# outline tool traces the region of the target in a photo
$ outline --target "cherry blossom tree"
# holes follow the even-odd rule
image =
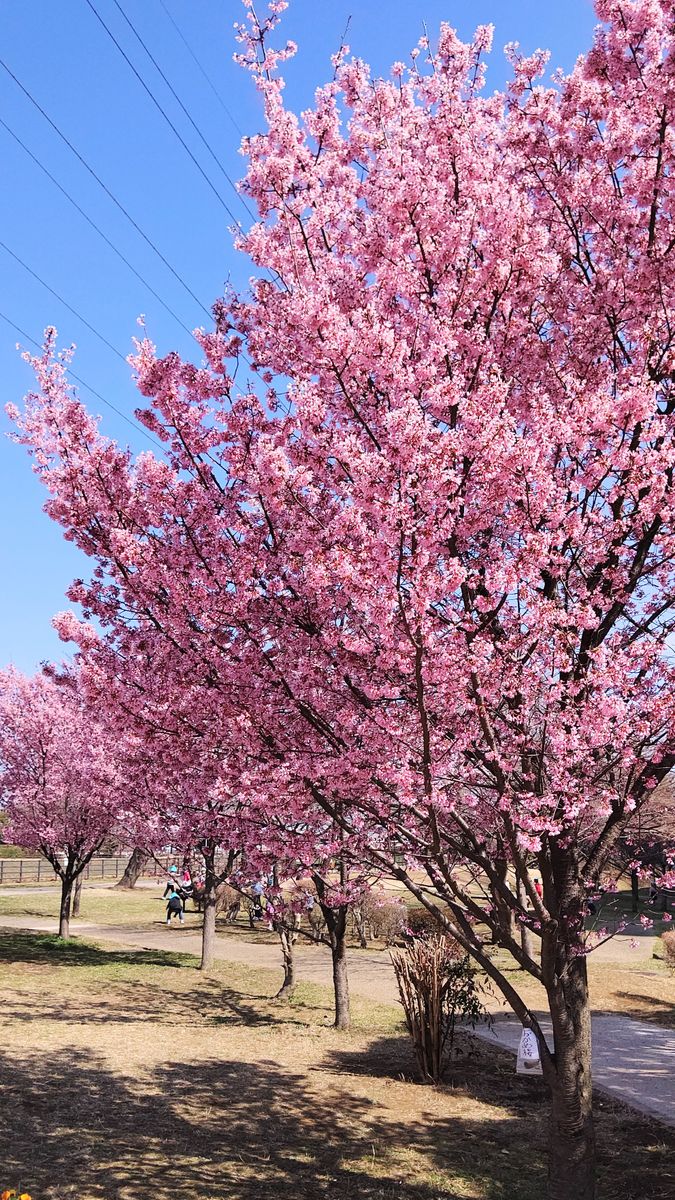
[[[619,837],[675,763],[675,691],[669,638],[675,633],[673,260],[675,63],[672,0],[599,0],[594,46],[568,76],[541,83],[547,59],[510,50],[514,78],[504,95],[483,95],[486,27],[467,46],[444,24],[435,48],[424,39],[407,68],[395,63],[391,80],[377,80],[343,48],[312,109],[299,118],[284,107],[280,66],[294,51],[269,45],[283,2],[261,22],[248,2],[240,56],[262,94],[267,129],[247,142],[246,191],[261,217],[239,243],[261,270],[249,296],[229,296],[214,307],[215,330],[198,334],[205,360],[197,367],[139,341],[133,363],[147,408],[140,416],[164,446],[164,457],[131,455],[107,441],[68,386],[52,333],[35,365],[38,389],[17,421],[51,496],[47,510],[98,564],[92,580],[76,582],[69,597],[84,606],[84,625],[60,625],[86,651],[96,616],[107,652],[128,668],[152,630],[166,687],[192,705],[219,705],[231,715],[230,742],[243,764],[240,798],[251,808],[266,794],[311,837],[311,813],[320,809],[341,832],[344,855],[396,876],[493,979],[520,1019],[536,1031],[552,1106],[549,1196],[554,1200],[591,1200],[595,1196],[586,917]],[[551,1043],[490,948],[491,935],[545,988],[553,1034]],[[244,350],[262,380],[240,395],[234,380]]]
[[[43,854],[61,880],[59,937],[68,938],[73,888],[90,860],[114,831],[123,800],[119,792],[116,760],[105,731],[83,701],[75,678],[68,676],[59,680],[44,673],[28,678],[11,669],[0,673],[0,778],[8,837]]]
[[[106,641],[90,630],[85,631],[80,659],[82,684],[89,704],[105,713],[106,722],[124,748],[124,768],[129,793],[133,798],[126,824],[127,835],[147,854],[159,853],[168,843],[187,858],[197,853],[203,862],[204,877],[201,970],[211,970],[215,955],[217,887],[225,882],[241,855],[250,825],[237,798],[235,781],[245,780],[245,765],[234,753],[241,740],[232,737],[232,713],[209,685],[202,692],[198,676],[185,677],[183,662],[175,663],[175,648],[157,636],[157,629],[133,626],[120,632],[115,652]],[[56,621],[64,633],[71,629],[71,616],[64,614]]]

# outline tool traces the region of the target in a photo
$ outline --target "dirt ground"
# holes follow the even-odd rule
[[[653,1022],[667,1028],[675,1028],[675,976],[658,957],[658,939],[644,932],[615,937],[589,956],[590,994],[594,1011],[616,1013]],[[165,949],[168,941],[161,920],[164,909],[161,886],[148,880],[146,886],[129,893],[107,886],[87,887],[83,893],[81,919],[72,923],[73,930],[93,939],[104,937],[155,949]],[[243,917],[234,927],[219,921],[219,952],[227,959],[280,970],[280,952],[277,937],[258,925],[252,932]],[[350,967],[353,989],[381,1003],[396,1003],[397,993],[386,945],[374,942],[365,952],[352,940]],[[56,889],[7,889],[0,892],[0,924],[31,925],[45,930],[56,927],[58,908]],[[325,947],[316,947],[301,938],[297,948],[298,976],[316,983],[330,984],[330,957]],[[545,1008],[545,993],[533,979],[517,969],[511,957],[498,950],[494,956],[528,1004],[537,1011]],[[200,917],[188,911],[185,927],[171,930],[171,945],[194,954],[199,953]],[[495,1016],[508,1010],[497,992],[486,1003]]]
[[[516,1077],[511,1056],[463,1041],[449,1082],[437,1089],[418,1085],[409,1045],[395,1009],[356,998],[354,1030],[341,1034],[331,1028],[330,993],[317,985],[301,984],[292,1005],[273,1002],[278,973],[222,962],[211,977],[201,976],[193,958],[176,953],[95,947],[79,941],[65,946],[49,936],[6,929],[0,936],[0,1164],[0,1187],[21,1186],[37,1200],[175,1200],[186,1195],[204,1200],[454,1200],[540,1200],[545,1188],[546,1103],[541,1081]],[[675,1134],[605,1100],[597,1105],[602,1200],[667,1200],[675,1187]]]

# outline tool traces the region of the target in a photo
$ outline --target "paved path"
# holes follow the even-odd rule
[[[675,1032],[619,1015],[596,1014],[593,1018],[593,1081],[601,1090],[664,1123],[675,1126]],[[166,928],[162,922],[143,929],[131,926],[105,926],[78,921],[74,936],[116,943],[135,949],[174,950],[199,955],[201,943],[200,930],[192,926]],[[398,995],[392,969],[387,957],[382,952],[352,951],[350,958],[350,985],[353,993],[384,1004],[396,1004]],[[280,970],[280,952],[276,940],[253,942],[246,938],[247,931],[239,929],[216,938],[216,956],[221,960]],[[295,951],[299,978],[331,986],[331,958],[324,947],[298,944]],[[498,1016],[493,1031],[479,1031],[480,1036],[516,1052],[522,1028],[515,1018]],[[0,916],[0,927],[55,932],[54,919]],[[550,1025],[541,1014],[541,1025],[550,1039]]]
[[[597,1014],[592,1017],[593,1064],[593,1086],[667,1124],[675,1126],[675,1030],[666,1029],[619,1015]],[[499,1045],[517,1053],[522,1028],[516,1018],[503,1017],[496,1020],[492,1030],[476,1030],[484,1041],[497,1041]],[[550,1021],[541,1014],[537,1014],[548,1043],[552,1044]]]

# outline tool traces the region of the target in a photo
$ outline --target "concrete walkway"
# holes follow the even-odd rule
[[[593,1083],[595,1088],[666,1124],[675,1126],[675,1030],[666,1029],[619,1015],[597,1014],[592,1017]],[[492,1030],[480,1029],[476,1031],[481,1038],[517,1053],[522,1027],[516,1018],[503,1017],[496,1020]],[[551,1023],[541,1014],[537,1014],[548,1044],[552,1046]]]
[[[593,1017],[593,1083],[601,1090],[642,1112],[675,1127],[675,1030],[670,1030],[619,1015],[598,1014]],[[200,929],[190,924],[168,928],[160,921],[144,929],[131,926],[107,926],[78,921],[72,936],[121,945],[134,949],[170,950],[199,955],[201,948]],[[349,969],[351,992],[380,1003],[397,1004],[398,994],[392,968],[387,956],[379,952],[365,950],[351,952]],[[216,957],[224,961],[278,970],[281,977],[280,949],[275,939],[260,941],[247,940],[247,930],[240,927],[216,938]],[[327,986],[331,986],[331,959],[326,947],[300,943],[295,947],[298,978]],[[492,1030],[477,1030],[481,1037],[516,1053],[522,1028],[515,1018],[498,1016]],[[56,932],[54,919],[9,916],[0,916],[0,927],[49,932]],[[542,1013],[542,1027],[550,1042],[550,1025]]]

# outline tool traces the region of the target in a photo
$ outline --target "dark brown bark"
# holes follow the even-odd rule
[[[551,1097],[548,1200],[595,1200],[595,1143],[592,1106],[591,1044],[591,1020],[586,957],[578,952],[586,908],[585,891],[580,879],[578,847],[562,845],[551,838],[545,855],[540,856],[544,901],[551,920],[542,932],[541,953],[542,981],[547,993],[553,1036],[553,1054],[542,1053],[543,1072]]]
[[[200,970],[205,971],[211,970],[215,960],[217,881],[215,870],[215,852],[211,847],[206,847],[202,849],[205,866],[205,882],[203,904],[202,948]]]
[[[149,857],[139,848],[135,848],[132,853],[122,876],[116,885],[116,887],[127,889],[133,889],[142,873]]]
[[[565,981],[559,979],[555,990],[548,991],[554,1038],[554,1069],[544,1071],[552,1100],[549,1154],[549,1200],[595,1200],[595,1143],[592,1108],[591,1054],[591,1019],[585,958],[579,956],[568,963]]]

